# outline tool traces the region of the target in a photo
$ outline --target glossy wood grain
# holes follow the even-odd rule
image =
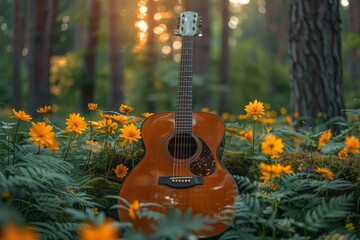
[[[221,119],[212,114],[206,113],[193,113],[193,133],[200,137],[208,146],[213,154],[216,162],[215,171],[209,176],[204,176],[204,184],[195,186],[188,188],[173,188],[162,185],[158,185],[158,177],[163,176],[171,176],[173,173],[173,166],[172,162],[164,156],[163,148],[166,137],[174,131],[175,113],[163,113],[154,115],[145,120],[142,127],[142,135],[146,152],[144,157],[141,161],[129,174],[121,188],[119,195],[131,202],[135,200],[142,202],[148,202],[157,203],[163,206],[170,206],[184,210],[191,207],[193,210],[193,214],[200,214],[214,218],[218,220],[211,231],[203,231],[198,233],[199,237],[203,238],[215,236],[225,231],[228,227],[221,219],[224,215],[223,211],[229,206],[233,204],[238,193],[238,189],[232,177],[219,161],[217,152],[224,135],[224,125]],[[149,226],[150,222],[144,220],[135,222],[136,227],[149,233]],[[119,209],[119,216],[122,221],[130,221],[127,211]],[[193,176],[188,165],[181,166],[181,173],[185,176]],[[164,211],[157,207],[156,211]]]

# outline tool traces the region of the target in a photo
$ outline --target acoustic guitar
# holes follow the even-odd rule
[[[188,11],[180,14],[178,34],[182,37],[182,44],[176,112],[161,113],[150,116],[143,123],[141,129],[145,151],[144,157],[127,176],[120,190],[119,196],[130,201],[148,202],[160,204],[163,208],[154,207],[153,210],[165,213],[168,207],[178,208],[183,211],[192,207],[192,213],[207,216],[217,220],[211,230],[197,232],[198,238],[208,238],[217,236],[224,232],[229,226],[229,221],[222,220],[226,215],[223,211],[233,204],[238,194],[238,189],[232,177],[220,162],[221,149],[220,148],[223,141],[225,128],[222,120],[214,114],[202,112],[192,112],[192,79],[193,57],[193,42],[194,36],[198,35],[200,21],[197,13]],[[135,227],[149,233],[151,232],[150,224],[152,220],[142,218],[134,221]],[[130,221],[127,210],[119,209],[118,213],[121,221]],[[234,216],[229,215],[232,221]]]

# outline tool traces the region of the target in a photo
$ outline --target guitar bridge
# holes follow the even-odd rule
[[[182,177],[184,176],[178,177],[163,176],[158,178],[158,184],[161,185],[165,185],[174,188],[187,188],[191,187],[195,185],[202,185],[204,182],[204,180],[202,176],[198,176]]]

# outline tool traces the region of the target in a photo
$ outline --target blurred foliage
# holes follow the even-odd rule
[[[124,178],[144,156],[144,146],[139,142],[126,141],[136,136],[136,132],[144,119],[131,115],[133,108],[123,106],[117,111],[106,111],[96,110],[97,104],[83,120],[80,116],[74,119],[62,119],[62,123],[74,121],[79,131],[81,126],[86,126],[78,134],[72,133],[68,123],[65,128],[55,124],[49,114],[42,114],[44,122],[52,127],[55,137],[52,141],[58,142],[59,150],[34,145],[30,138],[30,123],[16,115],[0,125],[0,222],[0,228],[6,229],[9,221],[14,221],[19,225],[31,225],[40,235],[42,239],[71,239],[85,229],[85,222],[98,228],[105,227],[111,217],[116,234],[121,231],[123,239],[181,239],[185,237],[196,240],[195,231],[207,227],[215,220],[200,216],[191,216],[191,210],[182,213],[176,209],[170,209],[166,215],[149,210],[152,203],[140,203],[135,213],[138,218],[150,218],[158,221],[154,226],[153,235],[146,235],[134,227],[131,223],[119,222],[116,209],[134,209],[133,204],[116,196]],[[225,148],[221,162],[235,178],[240,192],[234,207],[229,207],[225,212],[237,214],[237,218],[229,230],[220,239],[320,239],[333,235],[342,236],[346,239],[356,239],[360,228],[360,213],[359,162],[360,143],[358,137],[360,132],[359,109],[346,110],[349,121],[343,124],[343,131],[330,137],[320,148],[321,139],[326,129],[320,126],[312,128],[296,129],[296,122],[300,120],[301,116],[290,117],[284,107],[278,112],[267,106],[264,116],[256,122],[251,118],[226,118]],[[277,136],[283,146],[278,157],[272,158],[264,153],[263,145],[269,135]],[[288,172],[269,177],[271,181],[264,181],[265,173],[262,164],[277,166],[286,166]],[[327,169],[333,176],[328,179],[317,172],[319,167]],[[341,159],[338,152],[346,149],[347,154],[345,159]],[[355,139],[350,145],[346,140],[350,135]],[[125,130],[133,123],[132,130]]]
[[[230,10],[231,21],[235,21],[237,27],[230,29],[229,46],[230,50],[229,63],[229,86],[220,86],[218,73],[221,37],[221,21],[215,20],[221,18],[218,1],[209,1],[210,13],[210,32],[206,33],[210,39],[210,60],[209,71],[205,76],[194,72],[194,109],[198,110],[205,107],[217,110],[220,94],[226,94],[229,99],[228,112],[238,113],[242,110],[238,107],[245,104],[251,99],[261,97],[262,101],[271,102],[274,108],[278,109],[283,106],[289,108],[290,91],[289,80],[289,68],[286,58],[286,45],[284,55],[280,60],[278,54],[279,40],[280,34],[279,30],[281,21],[287,20],[283,14],[282,2],[274,1],[272,20],[276,27],[269,32],[266,13],[262,10],[263,2],[251,1],[240,8],[236,5],[231,5]],[[173,49],[169,55],[162,53],[162,47],[171,46],[178,38],[172,37],[172,33],[175,28],[176,13],[173,9],[178,9],[179,3],[162,0],[157,2],[160,10],[166,16],[158,22],[167,25],[166,33],[170,34],[170,38],[166,41],[157,36],[155,45],[150,47],[156,54],[156,59],[148,59],[148,46],[140,42],[135,24],[139,19],[137,15],[138,8],[137,1],[125,1],[118,5],[118,10],[120,17],[117,29],[121,38],[121,49],[123,60],[122,66],[118,66],[120,72],[123,67],[125,90],[125,102],[132,105],[137,106],[138,111],[175,111],[175,101],[178,76],[178,64],[174,59],[179,50]],[[59,1],[56,31],[56,40],[53,51],[55,58],[75,58],[71,63],[64,65],[62,69],[51,78],[58,78],[52,82],[52,103],[57,104],[61,110],[65,106],[70,107],[75,111],[78,107],[79,96],[78,87],[82,82],[87,81],[82,74],[84,53],[83,46],[88,20],[87,11],[79,11],[87,8],[87,1],[79,1],[80,5],[73,2],[67,2]],[[11,105],[11,27],[11,1],[2,1],[0,11],[0,24],[2,28],[0,35],[0,62],[1,80],[0,84],[2,92],[0,102],[7,106]],[[107,106],[109,102],[110,75],[107,43],[106,2],[102,1],[101,15],[97,49],[95,100],[103,106]],[[347,21],[342,21],[343,27],[343,49],[345,54],[351,49],[359,47],[359,35],[348,32]],[[357,97],[357,93],[347,88],[349,80],[348,67],[349,63],[344,56],[344,83],[345,89],[344,96],[349,107],[357,107],[357,103],[352,100]],[[23,100],[27,100],[27,81],[26,56],[23,57],[21,71]],[[25,22],[26,6],[25,1],[21,1],[21,21]],[[205,90],[207,95],[211,96],[207,106],[200,100]],[[348,8],[341,7],[341,14],[344,19],[348,17]],[[62,81],[56,74],[63,74]],[[203,41],[200,37],[195,41]]]

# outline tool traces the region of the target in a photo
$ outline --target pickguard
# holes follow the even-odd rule
[[[208,176],[212,174],[215,170],[215,160],[213,155],[210,149],[207,145],[203,140],[199,138],[201,142],[202,146],[201,152],[198,158],[190,163],[190,169],[193,174],[200,176]]]

